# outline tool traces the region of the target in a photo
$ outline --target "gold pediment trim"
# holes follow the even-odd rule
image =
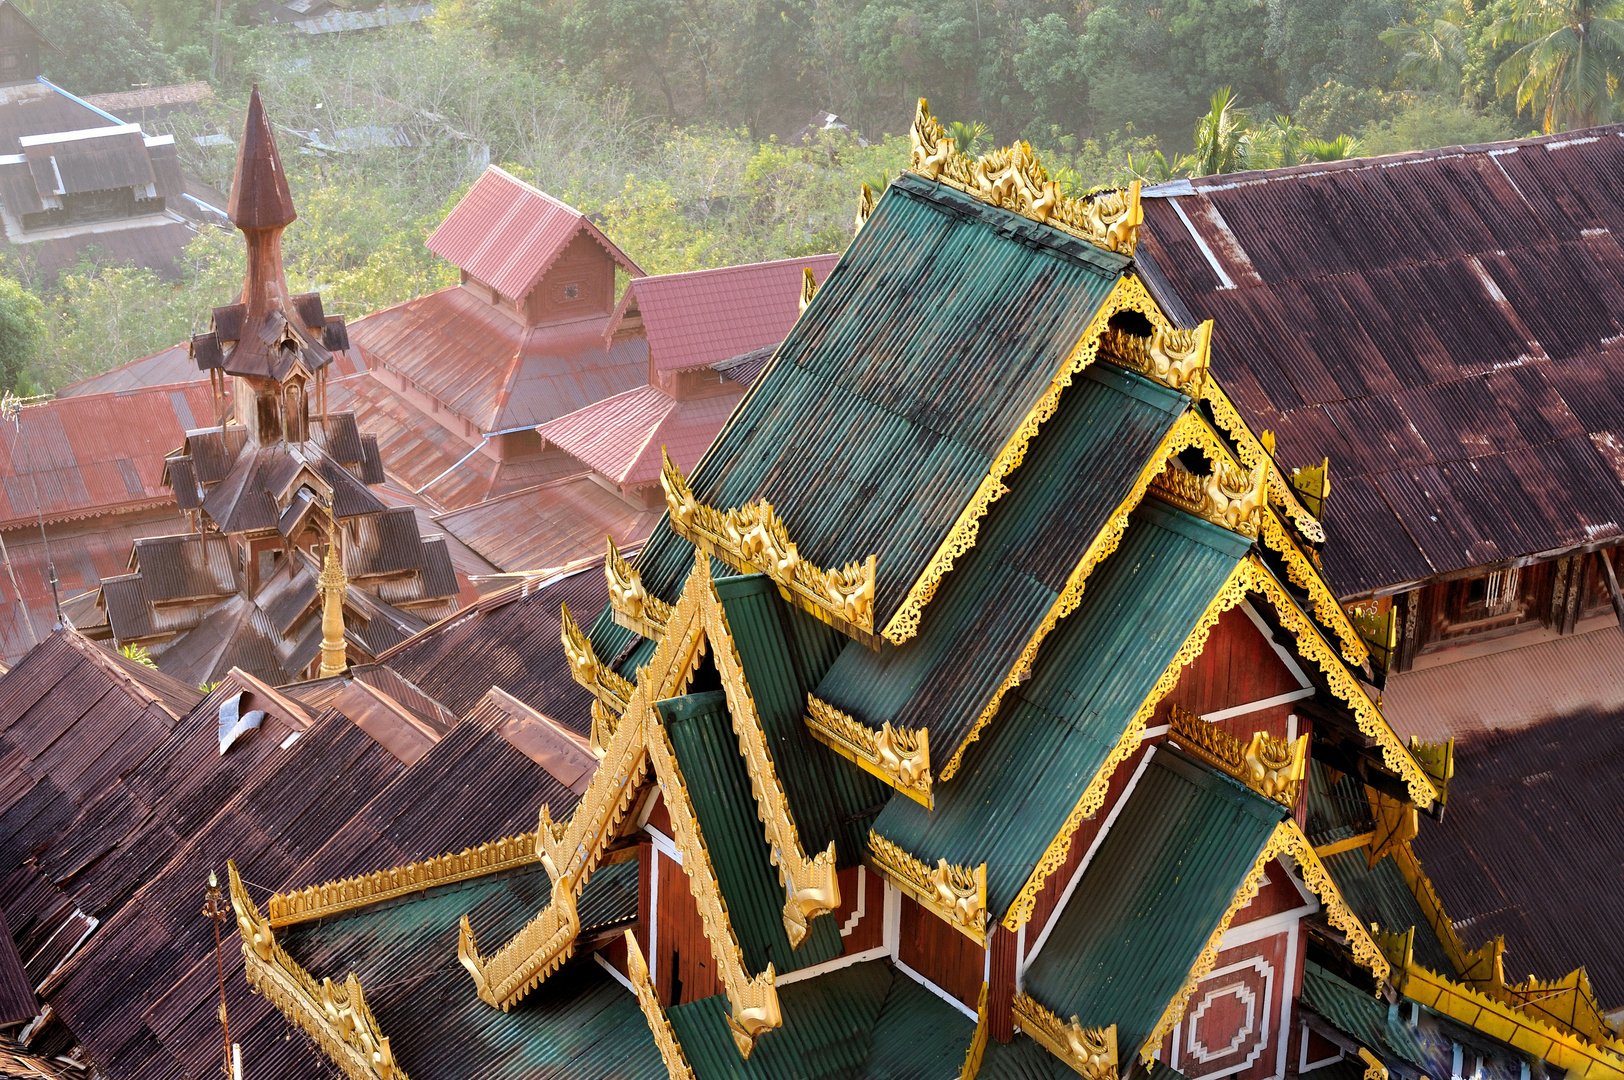
[[[772,505],[764,499],[738,508],[719,510],[697,501],[684,477],[662,448],[663,465],[661,477],[671,529],[705,553],[716,557],[744,573],[764,573],[778,584],[785,598],[856,638],[877,646],[873,633],[876,557],[825,570],[803,560]]]
[[[394,1061],[388,1037],[383,1035],[367,1002],[357,977],[352,971],[340,985],[325,977],[319,983],[277,943],[270,921],[261,916],[257,906],[248,895],[234,861],[228,861],[229,893],[239,931],[247,981],[318,1044],[325,1055],[352,1080],[409,1080],[405,1071]]]
[[[479,846],[398,867],[323,883],[285,894],[272,894],[267,904],[269,926],[278,928],[335,916],[388,899],[535,863],[537,858],[534,833],[523,833]]]
[[[1214,322],[1209,318],[1193,329],[1180,329],[1169,324],[1153,323],[1150,336],[1135,335],[1118,328],[1108,329],[1102,343],[1102,354],[1106,359],[1152,378],[1172,388],[1196,394],[1209,373],[1211,342]]]
[[[1238,458],[1248,470],[1256,468],[1260,461],[1268,462],[1268,483],[1271,503],[1281,508],[1302,536],[1316,544],[1324,544],[1326,537],[1322,523],[1303,507],[1289,479],[1281,473],[1271,454],[1247,425],[1217,379],[1206,379],[1201,383],[1199,396],[1211,410],[1216,426],[1234,442]]]
[[[1315,614],[1321,624],[1336,634],[1343,658],[1356,667],[1365,664],[1370,658],[1369,646],[1343,608],[1332,593],[1319,570],[1297,545],[1273,511],[1269,508],[1261,516],[1261,537],[1265,545],[1280,556],[1286,567],[1288,580],[1308,593]]]
[[[920,97],[910,133],[911,152],[910,171],[927,179],[943,183],[985,202],[1055,228],[1104,249],[1132,257],[1143,217],[1138,180],[1126,189],[1105,190],[1079,199],[1064,195],[1028,145],[1020,141],[1005,149],[998,149],[974,159],[961,152],[940,121],[931,114],[927,100]]]
[[[1242,741],[1218,724],[1208,722],[1176,703],[1171,709],[1170,735],[1182,747],[1200,759],[1240,781],[1259,793],[1288,807],[1294,807],[1302,784],[1307,775],[1308,738],[1306,734],[1290,741],[1278,739],[1263,731],[1255,731],[1250,741]]]
[[[1356,963],[1366,968],[1378,982],[1387,978],[1391,969],[1372,933],[1350,907],[1321,858],[1293,818],[1287,818],[1277,830],[1279,853],[1291,857],[1306,886],[1319,900],[1330,925],[1343,933]]]
[[[695,1080],[695,1075],[678,1040],[664,1009],[660,1004],[646,962],[632,930],[628,929],[624,935],[627,953],[628,979],[647,1022],[668,1074],[668,1080]]]
[[[632,684],[597,657],[589,639],[579,626],[566,604],[561,604],[561,638],[572,676],[577,683],[593,694],[596,699],[617,714],[623,714],[627,709],[633,690]]]
[[[1119,278],[1041,396],[1006,441],[980,484],[884,629],[883,637],[897,646],[917,635],[922,613],[959,556],[976,546],[981,521],[991,505],[1009,491],[1003,480],[1023,462],[1031,440],[1057,409],[1062,392],[1072,384],[1074,377],[1097,358],[1111,318],[1122,311],[1134,311],[1144,316],[1155,328],[1173,328],[1136,275],[1127,274]]]
[[[1119,1068],[1116,1024],[1100,1027],[1083,1027],[1075,1014],[1068,1024],[1023,991],[1014,998],[1013,1016],[1020,1029],[1087,1080],[1118,1080]]]
[[[869,835],[870,864],[885,878],[982,948],[987,946],[988,914],[986,904],[986,863],[971,867],[952,865],[942,858],[934,869],[913,856],[893,842],[871,829]]]
[[[933,806],[928,729],[897,729],[887,721],[878,732],[809,693],[806,723],[813,736],[847,759],[929,809]]]
[[[1251,474],[1232,464],[1225,454],[1214,462],[1213,471],[1207,475],[1195,474],[1175,466],[1171,461],[1153,482],[1150,490],[1160,498],[1208,522],[1253,539],[1257,537],[1266,509],[1266,465],[1260,464]]]
[[[983,1061],[990,1034],[988,1003],[989,987],[988,982],[984,979],[979,995],[976,1013],[976,1026],[961,1069],[959,1080],[975,1080]]]
[[[643,585],[639,574],[623,557],[611,537],[606,537],[607,548],[604,567],[612,616],[617,624],[651,640],[657,641],[664,637],[666,626],[672,614],[672,605],[650,594]]]

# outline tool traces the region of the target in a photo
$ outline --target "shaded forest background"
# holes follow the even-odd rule
[[[300,215],[284,241],[292,287],[322,290],[329,310],[356,316],[454,282],[456,271],[431,257],[422,241],[487,162],[497,162],[589,213],[647,272],[658,273],[837,250],[847,241],[859,183],[879,189],[907,162],[906,132],[917,97],[927,96],[967,151],[1025,138],[1072,192],[1113,184],[1499,139],[1615,118],[1624,0],[659,0],[442,0],[430,20],[411,26],[313,39],[284,26],[259,25],[265,4],[234,0],[22,0],[62,53],[45,58],[49,78],[80,94],[207,78],[216,95],[203,111],[169,121],[187,167],[223,192],[230,180],[235,139],[250,84],[260,84],[276,123]],[[11,254],[0,275],[0,381],[24,390],[49,390],[180,341],[240,287],[241,245],[236,233],[206,229],[191,245],[179,280],[91,259],[49,281]],[[1553,38],[1577,26],[1584,66],[1554,70],[1550,54],[1530,67],[1528,42]]]

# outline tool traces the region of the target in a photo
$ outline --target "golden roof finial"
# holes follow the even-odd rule
[[[334,518],[329,524],[328,545],[322,569],[318,577],[318,589],[323,599],[321,658],[319,676],[325,678],[343,674],[347,667],[343,605],[348,582],[340,561],[337,522]]]

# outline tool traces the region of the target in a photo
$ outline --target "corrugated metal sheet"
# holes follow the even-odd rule
[[[732,380],[746,387],[752,386],[756,380],[762,373],[777,351],[777,344],[748,352],[717,363],[712,366]]]
[[[150,602],[230,595],[236,591],[235,560],[228,537],[216,534],[184,534],[170,536],[144,537],[135,541],[131,557],[132,565],[141,576],[144,594]]]
[[[30,135],[90,129],[107,125],[106,117],[41,83],[30,82],[0,88],[0,156],[20,153],[19,137]]]
[[[424,561],[424,543],[419,535],[414,510],[410,506],[385,509],[382,513],[359,516],[353,522],[353,542],[343,553],[346,573],[354,577],[392,573],[422,568]],[[456,592],[454,581],[450,592]]]
[[[867,851],[867,833],[876,809],[891,794],[884,783],[840,760],[830,749],[811,737],[805,723],[806,695],[837,657],[846,639],[826,624],[781,600],[775,583],[761,574],[718,579],[716,587],[778,775],[783,783],[803,848],[812,853],[835,841],[838,866],[856,865]]]
[[[1125,260],[944,187],[904,175],[893,183],[780,349],[779,356],[694,472],[691,483],[698,500],[724,508],[766,497],[775,506],[804,558],[824,567],[879,554],[875,625],[885,626],[981,481],[995,456],[1041,395],[1116,280]],[[639,562],[644,582],[655,595],[674,597],[686,572],[692,546],[665,528],[657,528]]]
[[[69,235],[29,242],[27,252],[33,270],[44,280],[56,280],[61,271],[70,270],[84,258],[92,256],[106,265],[132,265],[153,270],[166,282],[174,283],[181,279],[184,251],[198,233],[192,225],[150,215],[145,221],[158,223],[132,227],[102,228],[86,227]]]
[[[782,973],[833,959],[842,953],[838,920],[827,916],[810,921],[807,936],[798,947],[791,947],[783,923],[784,889],[772,860],[772,849],[763,835],[750,777],[739,751],[724,691],[683,696],[658,703],[659,715],[672,743],[743,957],[746,969],[753,977],[771,964]]]
[[[1338,593],[1349,595],[1624,533],[1624,401],[1618,389],[1624,370],[1624,196],[1602,179],[1624,167],[1624,128],[1614,126],[1580,139],[1558,136],[1193,181],[1195,195],[1146,199],[1141,256],[1195,318],[1216,318],[1212,367],[1254,429],[1277,431],[1281,461],[1307,464],[1329,455],[1335,484],[1327,521],[1326,571]]]
[[[490,166],[425,242],[431,251],[513,300],[522,301],[578,232],[587,231],[629,274],[640,275],[642,271],[579,212],[495,166]]]
[[[1282,806],[1164,746],[1155,754],[1067,904],[1058,915],[1042,951],[1025,971],[1024,986],[1033,998],[1060,1016],[1077,1016],[1085,1027],[1117,1024],[1119,1045],[1138,1047],[1149,1037],[1284,813]]]
[[[877,730],[885,721],[904,728],[930,728],[933,752],[947,761],[1008,675],[1066,585],[1069,577],[1188,402],[1184,396],[1116,367],[1097,365],[1084,371],[1031,444],[1026,460],[1009,482],[1013,490],[993,504],[982,523],[975,547],[959,558],[924,614],[918,637],[901,648],[876,651],[852,641],[818,687],[817,695]]]
[[[1130,522],[1117,553],[1099,566],[1077,609],[1054,630],[1039,653],[1031,678],[1007,694],[995,720],[969,749],[955,777],[936,786],[933,812],[910,800],[892,799],[877,821],[874,829],[931,865],[942,856],[960,865],[988,864],[988,908],[998,913],[1006,910],[1139,707],[1249,546],[1246,539],[1148,499]]]
[[[1319,761],[1311,759],[1305,831],[1312,845],[1318,847],[1371,832],[1374,826],[1364,787],[1357,778],[1346,774],[1335,774]],[[1332,775],[1337,775],[1336,783],[1332,783]]]
[[[606,535],[623,548],[640,542],[648,536],[662,512],[654,509],[639,510],[585,474],[529,488],[435,517],[434,522],[502,570],[515,573],[563,567],[603,554]],[[586,610],[577,617],[591,617]]]
[[[655,386],[644,386],[606,399],[540,426],[538,430],[544,440],[562,449],[618,485],[651,484],[659,479],[663,449],[682,470],[690,471],[710,445],[741,398],[742,392],[691,400],[676,400]]]
[[[1457,742],[1455,771],[1442,824],[1424,820],[1413,847],[1462,939],[1471,948],[1501,933],[1507,941],[1506,971],[1514,979],[1531,972],[1545,979],[1557,978],[1584,964],[1599,999],[1609,1008],[1624,1000],[1624,941],[1616,930],[1620,916],[1617,890],[1605,884],[1624,877],[1624,856],[1616,839],[1624,828],[1624,708],[1571,713],[1529,729],[1478,734]]]
[[[1307,961],[1304,968],[1300,998],[1301,1004],[1369,1048],[1387,1058],[1396,1057],[1429,1070],[1432,1065],[1412,1030],[1402,1022],[1392,1022],[1386,1001],[1346,982],[1312,961]]]
[[[669,1020],[698,1080],[813,1080],[833,1076],[863,1077],[878,1080],[932,1080],[955,1075],[962,1066],[975,1028],[973,1022],[883,960],[859,964],[779,989],[783,1026],[763,1035],[748,1060],[741,1059],[727,1034],[727,998],[720,994],[669,1009]]]
[[[1414,955],[1417,962],[1435,971],[1450,974],[1454,969],[1392,856],[1384,858],[1373,867],[1368,866],[1366,850],[1361,848],[1329,856],[1323,860],[1347,902],[1366,924],[1374,923],[1398,931],[1412,926],[1416,928]]]
[[[643,336],[647,339],[650,355],[657,370],[670,371],[710,365],[753,350],[777,346],[798,318],[804,269],[812,269],[815,281],[821,286],[840,256],[831,254],[638,278],[629,283],[607,333],[614,334],[629,313],[640,317]]]

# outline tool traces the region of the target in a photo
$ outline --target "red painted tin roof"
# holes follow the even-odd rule
[[[675,400],[654,386],[645,386],[614,396],[537,428],[548,444],[556,445],[617,484],[634,485],[654,482],[660,475],[662,445],[686,474],[713,441],[743,393],[684,401]]]

